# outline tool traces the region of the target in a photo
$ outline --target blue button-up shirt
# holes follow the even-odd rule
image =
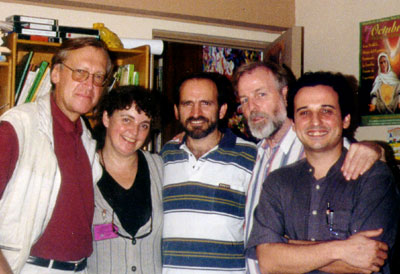
[[[258,206],[255,212],[254,224],[247,247],[247,256],[255,257],[255,246],[265,243],[287,242],[287,238],[295,240],[322,241],[341,239],[345,239],[358,232],[373,229],[383,228],[384,232],[377,239],[386,242],[392,248],[395,240],[398,218],[398,194],[394,184],[393,175],[385,163],[377,161],[371,169],[354,181],[346,181],[340,170],[347,152],[345,149],[339,160],[330,169],[325,177],[318,180],[314,179],[314,171],[311,165],[304,159],[273,172],[269,175],[264,183]],[[390,273],[388,263],[382,269],[382,273]]]

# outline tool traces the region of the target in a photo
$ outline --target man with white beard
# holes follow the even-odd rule
[[[292,163],[304,157],[304,148],[292,128],[293,122],[287,118],[286,107],[286,97],[289,86],[296,80],[290,70],[271,62],[256,62],[243,65],[234,74],[233,83],[243,111],[252,135],[260,140],[258,144],[258,153],[247,195],[245,214],[245,244],[247,243],[253,224],[253,215],[259,199],[262,184],[270,172],[276,169]],[[342,172],[347,180],[354,179],[371,167],[373,163],[381,157],[382,149],[374,143],[368,142],[355,143],[351,144],[345,138],[345,146],[350,149],[342,167]],[[257,261],[246,258],[247,273],[260,273]]]

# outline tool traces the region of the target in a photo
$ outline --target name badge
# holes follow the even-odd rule
[[[118,232],[118,227],[114,226],[114,229],[112,223],[106,223],[108,224],[103,224],[95,225],[94,228],[94,237],[95,241],[99,241],[109,239],[117,238],[119,236],[115,233]]]
[[[229,184],[227,184],[219,183],[219,186],[220,188],[229,189],[231,188]]]

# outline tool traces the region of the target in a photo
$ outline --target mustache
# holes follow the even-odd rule
[[[200,117],[188,117],[190,118],[186,119],[186,123],[199,121],[206,122],[206,123],[209,122],[209,118],[208,120],[207,118],[203,116],[198,116]]]
[[[264,118],[268,118],[268,120],[270,116],[268,114],[261,112],[251,112],[250,115],[250,117],[248,118],[252,119],[261,117]]]

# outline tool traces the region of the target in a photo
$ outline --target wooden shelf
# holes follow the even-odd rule
[[[43,61],[51,62],[52,57],[58,49],[60,45],[59,43],[54,43],[17,39],[16,33],[9,34],[6,40],[7,46],[11,51],[11,55],[7,57],[9,61],[0,63],[0,115],[10,108],[14,106],[15,96],[15,87],[18,80],[16,79],[17,66],[23,65],[24,56],[26,56],[30,51],[34,51],[31,63],[39,65],[38,64]],[[134,49],[110,49],[109,51],[115,67],[127,64],[134,64],[136,69],[139,73],[139,85],[149,89],[150,75],[150,46],[142,46]]]

